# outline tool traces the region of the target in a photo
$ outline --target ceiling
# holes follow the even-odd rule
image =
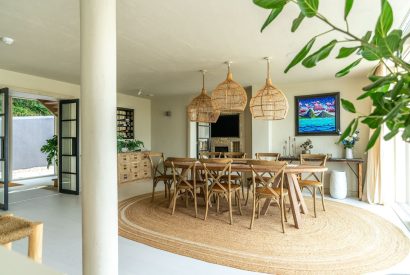
[[[299,14],[296,6],[288,5],[276,21],[262,33],[258,32],[269,12],[254,5],[251,0],[210,0],[206,1],[194,0],[151,1],[145,0],[122,0],[117,2],[118,92],[136,94],[141,87],[146,94],[152,93],[156,95],[197,93],[200,89],[201,81],[200,69],[208,69],[207,85],[209,91],[225,78],[226,68],[223,62],[227,60],[233,60],[232,68],[235,80],[245,86],[264,83],[266,66],[262,57],[272,55],[272,79],[275,84],[319,80],[333,78],[336,72],[354,60],[354,58],[341,60],[328,59],[309,71],[299,65],[287,74],[282,73],[285,67],[304,44],[314,35],[328,28],[314,19],[304,21],[296,33],[290,33],[290,27],[293,19]],[[80,84],[80,37],[79,0],[0,0],[0,36],[8,36],[14,38],[15,42],[12,46],[0,45],[0,68]],[[349,18],[350,29],[360,36],[375,25],[379,11],[379,1],[371,0],[356,1]],[[344,0],[321,0],[320,11],[340,26],[344,26],[343,17]],[[410,0],[390,0],[395,14],[394,26],[399,27],[410,8]],[[363,63],[351,76],[365,75],[375,64]],[[320,39],[318,45],[328,42],[331,36]]]

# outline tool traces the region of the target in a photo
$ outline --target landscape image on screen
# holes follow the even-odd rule
[[[332,132],[336,131],[336,109],[335,105],[336,97],[334,96],[317,96],[319,97],[302,98],[298,99],[298,120],[299,128],[298,130],[300,134],[307,133],[325,133]]]

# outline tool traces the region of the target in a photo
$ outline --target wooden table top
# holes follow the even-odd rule
[[[305,173],[309,173],[313,172],[315,173],[324,172],[328,170],[328,168],[319,166],[309,165],[302,165],[288,164],[285,169],[285,173],[294,174]],[[250,167],[247,163],[247,159],[233,159],[233,163],[231,165],[231,171],[238,172],[250,172],[252,171]],[[206,166],[211,169],[216,170],[223,170],[226,164],[208,163],[207,162]],[[174,162],[175,167],[182,168],[187,168],[190,166],[191,162]],[[260,170],[261,171],[265,171],[269,170],[275,173],[275,170],[270,166],[264,166],[258,165],[256,171]],[[200,161],[197,160],[195,164],[195,169],[201,169],[202,165]],[[167,167],[171,166],[171,162],[167,160],[165,163]]]

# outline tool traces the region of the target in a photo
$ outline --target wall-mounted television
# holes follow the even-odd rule
[[[211,137],[239,137],[240,135],[240,123],[239,114],[223,114],[225,115],[220,115],[216,123],[211,123]]]

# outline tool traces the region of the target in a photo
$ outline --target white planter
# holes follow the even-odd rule
[[[346,148],[345,151],[345,158],[347,159],[351,159],[355,158],[353,156],[353,149],[351,148]]]
[[[345,199],[347,195],[347,184],[346,173],[343,171],[333,171],[335,170],[331,171],[330,182],[330,194],[332,198],[339,199]]]
[[[121,152],[128,152],[128,148],[124,148],[126,147],[122,148],[121,147]]]

